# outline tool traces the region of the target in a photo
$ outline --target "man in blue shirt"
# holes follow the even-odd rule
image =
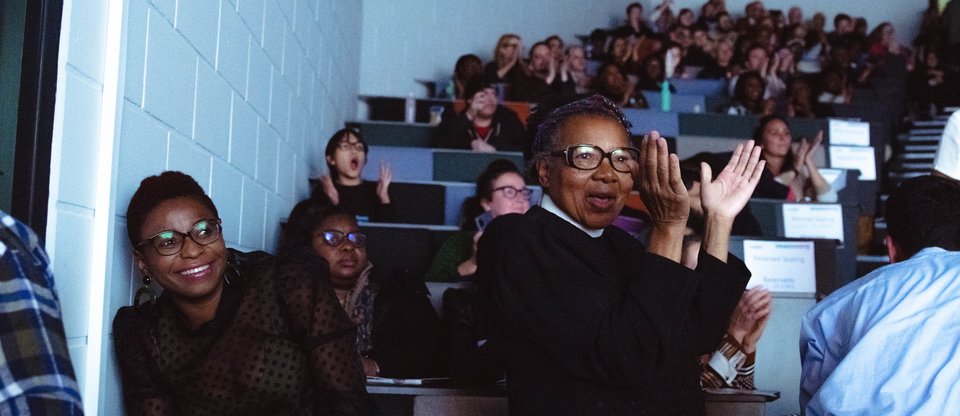
[[[83,415],[80,395],[67,348],[60,308],[48,259],[35,234],[26,226],[0,210],[0,415]]]
[[[888,200],[886,207],[888,235],[885,241],[891,264],[876,270],[833,293],[809,311],[802,322],[800,344],[802,368],[800,404],[807,415],[843,414],[848,415],[887,414],[940,415],[960,409],[960,250],[960,182],[936,176],[924,176],[905,181]]]

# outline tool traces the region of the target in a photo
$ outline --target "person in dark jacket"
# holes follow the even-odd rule
[[[450,115],[445,114],[435,133],[434,146],[439,148],[468,149],[483,152],[506,151],[521,151],[525,134],[524,127],[515,113],[511,110],[499,105],[494,87],[479,76],[468,81],[465,91],[466,109],[459,113]]]
[[[399,378],[431,377],[445,375],[440,322],[428,298],[429,293],[424,283],[404,270],[380,270],[367,260],[366,238],[353,216],[337,207],[323,205],[311,200],[301,202],[292,212],[284,229],[283,249],[295,252],[306,249],[325,259],[329,266],[329,279],[340,303],[347,315],[357,326],[356,343],[366,375]]]
[[[337,206],[357,217],[358,221],[390,222],[394,217],[394,211],[391,204],[389,186],[392,180],[392,171],[388,163],[381,163],[379,170],[379,180],[375,182],[363,180],[362,171],[366,164],[369,147],[358,131],[349,128],[345,128],[336,132],[328,141],[325,153],[325,158],[328,168],[328,174],[311,180],[313,188],[311,198],[325,204]]]
[[[728,165],[714,177],[705,171],[701,196],[708,221],[697,270],[690,270],[679,263],[689,203],[676,156],[668,155],[666,142],[655,132],[643,142],[643,150],[629,146],[629,124],[614,103],[598,95],[574,101],[551,112],[539,126],[533,145],[533,169],[546,193],[539,205],[522,214],[508,214],[491,221],[479,242],[477,279],[487,291],[505,364],[510,412],[515,415],[651,414],[697,415],[705,412],[699,377],[698,354],[714,352],[749,278],[749,270],[726,250],[734,216],[745,206],[764,166],[751,143],[741,144]],[[654,225],[647,248],[612,224],[637,183]]]

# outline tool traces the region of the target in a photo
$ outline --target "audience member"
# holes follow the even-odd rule
[[[754,135],[754,141],[762,148],[761,157],[766,163],[766,168],[753,197],[780,199],[791,201],[799,201],[804,200],[820,202],[836,202],[838,196],[822,176],[815,162],[815,157],[822,141],[822,131],[818,132],[812,142],[804,138],[795,153],[792,147],[793,140],[786,120],[776,116],[769,116],[762,119]]]
[[[144,179],[132,198],[126,212],[128,237],[133,249],[134,262],[148,287],[154,279],[165,289],[156,300],[120,309],[114,319],[113,336],[127,415],[184,414],[366,414],[366,393],[356,345],[354,325],[340,308],[329,281],[329,270],[323,259],[310,253],[295,252],[274,260],[264,253],[239,253],[226,248],[216,207],[200,186],[188,175],[170,171]]]
[[[884,241],[891,264],[880,268],[838,289],[807,312],[802,322],[800,337],[801,370],[800,407],[807,415],[846,414],[856,415],[883,414],[936,415],[948,414],[960,407],[960,356],[956,353],[960,339],[960,324],[956,318],[960,313],[960,194],[960,182],[934,176],[922,176],[904,181],[887,200],[885,212],[888,235]]]
[[[556,109],[537,127],[533,167],[545,191],[540,207],[533,207],[524,215],[504,215],[489,224],[478,246],[478,280],[488,283],[508,378],[507,386],[511,412],[518,414],[704,414],[704,405],[698,378],[697,356],[714,350],[749,277],[744,265],[726,252],[731,221],[746,203],[762,169],[758,152],[738,146],[737,156],[714,181],[708,171],[702,198],[711,219],[697,271],[679,265],[682,233],[688,210],[687,192],[683,189],[676,157],[667,155],[666,142],[655,133],[643,143],[644,150],[629,147],[629,126],[614,103],[595,95]],[[629,234],[611,225],[637,182],[655,226],[647,250]]]
[[[773,101],[763,99],[763,92],[765,88],[765,82],[763,77],[758,73],[754,71],[750,71],[740,74],[736,79],[734,93],[731,101],[726,107],[723,112],[730,115],[768,115],[773,112],[774,106]]]
[[[793,6],[788,10],[787,19],[787,23],[790,25],[804,25],[805,23],[803,16],[803,10],[798,6]]]
[[[945,127],[936,154],[932,174],[960,181],[960,111],[955,111],[949,118]]]
[[[356,348],[362,358],[364,373],[368,376],[380,376],[398,378],[419,378],[444,374],[439,320],[428,298],[429,293],[421,280],[402,270],[384,271],[376,268],[367,258],[366,235],[362,233],[354,217],[336,207],[325,206],[308,200],[302,202],[291,212],[284,236],[292,252],[306,252],[325,259],[329,270],[314,277],[329,280],[340,306],[356,327]]]
[[[655,54],[647,57],[642,63],[639,79],[636,85],[636,89],[641,90],[660,92],[663,84],[666,81],[671,92],[676,92],[676,88],[666,79],[664,56],[659,54]],[[673,45],[666,50],[667,54],[676,45]]]
[[[311,198],[327,204],[339,206],[344,210],[353,214],[361,221],[389,222],[394,215],[390,197],[389,186],[392,180],[392,170],[388,163],[381,163],[378,182],[363,180],[362,171],[366,165],[369,146],[356,130],[346,128],[335,132],[327,142],[325,156],[329,174],[320,177],[314,184]]]
[[[434,146],[439,148],[470,149],[480,152],[509,151],[519,151],[523,148],[524,126],[513,111],[498,104],[497,96],[493,86],[480,77],[475,77],[467,82],[465,89],[466,108],[459,113],[445,112],[434,136]]]
[[[781,108],[778,108],[777,115],[792,118],[824,118],[833,116],[833,111],[828,104],[821,103],[816,99],[814,89],[808,76],[797,76],[791,78],[788,88],[788,95]]]
[[[517,86],[524,82],[527,75],[525,66],[522,61],[523,50],[522,41],[519,35],[509,33],[501,35],[493,52],[494,60],[485,66],[484,71],[487,81],[494,83],[504,83],[505,97],[508,100],[515,100],[515,90]]]
[[[568,74],[560,71],[549,46],[543,42],[537,42],[531,47],[528,67],[526,71],[528,75],[521,84],[515,86],[515,100],[537,103],[554,95],[574,94],[575,87]]]
[[[483,67],[481,59],[472,53],[459,57],[455,65],[453,80],[454,91],[451,97],[460,100],[465,99],[464,92],[467,81],[475,77],[483,75]]]
[[[641,90],[637,89],[628,79],[619,66],[612,63],[605,63],[600,66],[597,76],[593,79],[592,90],[598,94],[602,95],[621,107],[638,108],[648,108],[649,105]]]
[[[70,357],[63,325],[60,304],[48,258],[37,237],[30,228],[0,210],[0,312],[0,366],[3,372],[0,396],[0,415],[48,415],[83,416],[83,409],[80,394]]]
[[[746,59],[743,66],[743,71],[750,71],[758,73],[764,80],[764,85],[763,98],[776,100],[783,96],[786,89],[785,81],[778,76],[778,70],[781,66],[782,54],[778,53],[773,55],[772,63],[766,47],[758,45],[753,45],[746,49]],[[739,75],[732,77],[729,89],[730,94],[735,96],[735,90]]]
[[[529,207],[529,200],[532,192],[526,185],[519,169],[511,161],[501,159],[491,162],[478,178],[476,184],[476,194],[463,203],[460,225],[461,231],[448,238],[437,252],[423,280],[427,281],[452,282],[472,278],[476,270],[476,243],[484,231],[479,228],[498,216],[511,213],[524,213]]]
[[[715,57],[704,66],[696,77],[703,79],[729,79],[732,75],[733,66],[732,61],[734,54],[734,43],[728,39],[722,39],[717,42],[715,49]]]
[[[568,48],[566,57],[562,71],[566,71],[573,82],[575,86],[575,94],[581,94],[588,92],[594,76],[588,72],[586,58],[584,48],[578,45],[573,45]]]
[[[853,91],[847,79],[847,73],[842,68],[836,67],[832,67],[825,69],[822,73],[822,89],[817,99],[818,103],[829,104],[846,104],[851,102]]]
[[[650,19],[655,23],[653,28],[656,33],[666,33],[675,23],[675,16],[672,8],[674,1],[672,0],[663,0],[660,4],[656,6],[653,13],[651,14]]]
[[[628,38],[638,39],[646,35],[653,34],[647,23],[644,16],[643,6],[638,2],[633,2],[628,5],[626,9],[626,19],[625,24],[614,31],[616,35],[624,36]]]
[[[556,65],[559,67],[563,62],[565,55],[565,51],[564,42],[559,35],[552,35],[544,41],[549,48]]]
[[[848,14],[842,13],[838,13],[834,18],[833,22],[834,26],[834,31],[828,34],[828,41],[831,46],[836,45],[843,36],[853,32],[853,20]]]
[[[676,25],[687,29],[691,29],[696,22],[696,18],[694,13],[692,9],[688,8],[684,8],[679,11],[677,18]]]

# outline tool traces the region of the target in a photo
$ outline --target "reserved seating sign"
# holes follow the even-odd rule
[[[761,285],[773,292],[802,293],[816,293],[816,281],[814,249],[814,241],[780,241],[744,240],[743,244],[744,262],[753,275],[747,285],[747,289]]]

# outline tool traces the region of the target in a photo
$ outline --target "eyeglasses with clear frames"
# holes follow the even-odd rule
[[[314,236],[323,239],[324,243],[333,247],[339,247],[344,241],[348,241],[356,248],[360,248],[364,247],[367,238],[365,234],[358,232],[343,233],[343,232],[335,230],[326,230]]]
[[[533,192],[531,189],[525,188],[519,189],[512,186],[503,186],[491,190],[491,194],[498,191],[502,191],[504,196],[508,199],[515,199],[518,195],[522,195],[523,198],[529,200]]]
[[[598,168],[604,159],[609,159],[614,170],[625,173],[631,173],[639,164],[640,150],[633,147],[617,147],[608,152],[597,146],[586,144],[578,144],[569,146],[563,150],[551,152],[550,155],[555,156],[564,156],[568,166],[583,170],[592,170]]]
[[[159,255],[166,256],[170,256],[175,255],[182,251],[183,246],[187,236],[199,245],[204,246],[211,244],[219,240],[222,231],[220,219],[202,219],[193,225],[187,233],[183,233],[175,230],[165,230],[145,239],[134,246],[138,248],[149,243],[155,249]]]
[[[350,142],[344,141],[337,145],[338,150],[346,151],[354,150],[361,153],[365,153],[365,147],[363,143],[359,142]]]

